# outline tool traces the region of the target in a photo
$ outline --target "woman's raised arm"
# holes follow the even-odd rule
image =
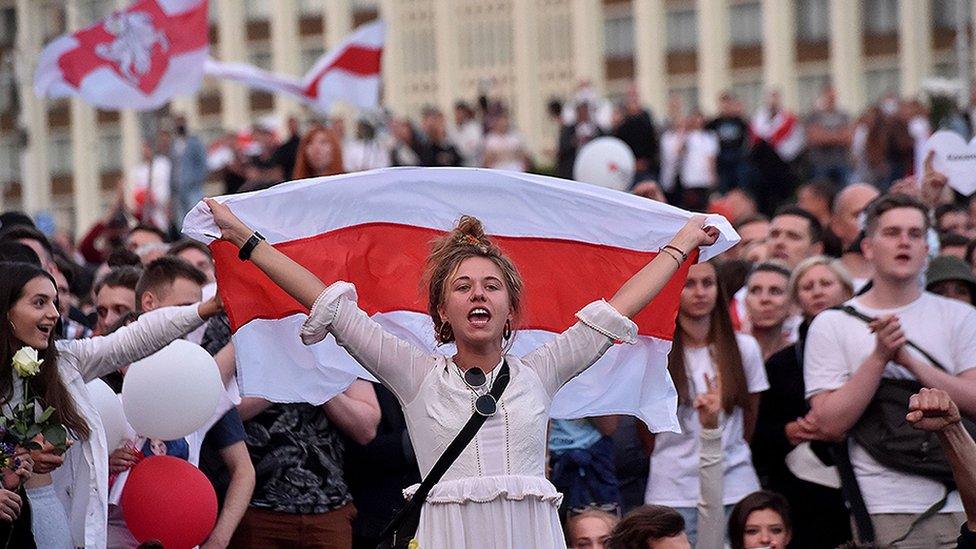
[[[262,240],[252,251],[250,260],[266,274],[271,280],[304,306],[311,309],[316,299],[327,288],[324,283],[304,267]],[[227,206],[212,199],[204,199],[213,214],[214,221],[221,231],[221,238],[230,242],[240,249],[254,231],[241,221]]]
[[[705,226],[705,216],[697,215],[689,220],[668,245],[664,247],[656,257],[620,287],[609,303],[621,314],[631,319],[653,300],[678,269],[683,259],[697,247],[714,244],[720,232],[715,227]]]

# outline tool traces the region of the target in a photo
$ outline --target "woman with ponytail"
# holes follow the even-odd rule
[[[254,233],[224,205],[207,200],[222,239],[244,248],[244,253],[279,286],[312,311],[300,334],[306,344],[316,343],[330,334],[361,364],[393,392],[401,403],[422,474],[426,475],[477,408],[488,419],[425,500],[415,539],[422,549],[566,547],[556,510],[562,497],[545,477],[546,430],[552,397],[561,386],[595,362],[616,341],[635,341],[636,325],[628,319],[644,308],[678,269],[681,254],[714,242],[718,234],[701,216],[691,219],[666,249],[623,285],[609,302],[598,300],[576,313],[579,322],[537,350],[519,358],[506,352],[518,327],[524,286],[515,264],[485,234],[479,219],[463,216],[452,232],[436,240],[426,263],[425,284],[437,343],[455,343],[457,351],[452,357],[428,354],[384,331],[357,306],[355,287],[342,281],[328,285],[265,242],[251,238]],[[509,384],[496,403],[486,392],[506,363],[510,373]]]
[[[197,305],[164,308],[145,315],[138,321],[105,337],[55,341],[56,325],[59,319],[58,296],[54,279],[39,267],[26,263],[0,263],[0,309],[6,313],[6,322],[0,323],[0,404],[6,414],[24,400],[26,382],[30,384],[30,395],[39,399],[41,408],[54,407],[52,420],[64,426],[72,443],[63,453],[47,441],[40,440],[41,450],[32,452],[33,474],[26,484],[26,493],[30,504],[32,528],[37,547],[56,549],[79,547],[105,547],[106,541],[108,475],[108,449],[100,418],[85,383],[149,355],[197,327],[221,309],[214,300]],[[37,361],[31,361],[36,371],[28,380],[15,371],[14,356],[24,348],[26,355],[36,353]]]

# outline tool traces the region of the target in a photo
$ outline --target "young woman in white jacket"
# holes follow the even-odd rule
[[[42,361],[38,373],[30,379],[31,392],[56,410],[53,417],[66,427],[73,443],[62,456],[47,442],[41,451],[33,451],[34,473],[26,486],[32,510],[32,525],[37,546],[55,549],[66,547],[105,547],[106,541],[108,470],[108,449],[100,417],[84,384],[153,353],[197,327],[222,309],[217,300],[189,306],[165,308],[143,315],[138,321],[107,336],[87,339],[54,341],[58,316],[56,283],[48,273],[33,265],[22,263],[8,263],[0,267],[0,305],[7,315],[0,338],[0,402],[5,412],[23,401],[23,379],[14,371],[12,360],[15,353],[26,346],[34,349]]]

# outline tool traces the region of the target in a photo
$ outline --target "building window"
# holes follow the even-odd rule
[[[692,9],[688,10],[674,11],[669,11],[666,16],[667,50],[670,52],[682,52],[695,51],[697,44],[697,31],[696,12]]]
[[[325,50],[321,47],[312,47],[308,48],[303,48],[301,52],[301,65],[303,74],[308,72],[313,66],[324,54]]]
[[[10,136],[0,141],[0,183],[12,181],[16,181],[20,179],[20,148],[17,143],[17,136]]]
[[[111,128],[101,134],[98,139],[97,146],[97,153],[99,157],[100,170],[104,172],[111,171],[121,170],[122,166],[122,139],[121,134],[118,128]]]
[[[312,16],[323,15],[326,0],[300,0],[298,6],[299,15]]]
[[[798,81],[798,91],[799,111],[805,113],[812,111],[816,106],[816,102],[824,88],[830,81],[828,74],[811,75],[801,76]]]
[[[875,102],[888,92],[898,95],[900,86],[900,76],[898,68],[885,68],[887,69],[869,70],[865,72],[865,80],[868,102],[871,103]]]
[[[957,18],[957,5],[959,0],[933,0],[931,7],[932,11],[932,17],[935,28],[946,29],[955,29]],[[967,24],[971,19],[971,9],[969,0],[962,0],[965,17]]]
[[[820,42],[828,40],[829,36],[829,0],[797,0],[796,25],[798,38],[802,41],[809,42]]]
[[[887,35],[897,33],[898,23],[898,7],[897,0],[865,0],[863,6],[863,23],[867,34],[874,35]]]
[[[565,14],[557,14],[539,21],[539,35],[538,39],[540,60],[544,62],[553,61],[564,61],[570,59],[572,55],[572,44],[571,21],[569,16]]]
[[[763,86],[762,81],[758,80],[753,81],[737,82],[732,85],[732,92],[737,96],[741,103],[745,113],[751,113],[756,111],[761,103],[763,92]]]
[[[605,19],[604,26],[605,56],[613,58],[628,57],[632,57],[634,53],[634,24],[632,15],[627,14]]]
[[[0,9],[0,46],[11,46],[14,44],[16,32],[16,12],[15,8],[12,7],[8,8]]]
[[[762,16],[760,4],[756,2],[732,5],[729,9],[730,41],[733,46],[745,46],[760,45],[762,41]]]
[[[270,0],[245,0],[244,8],[246,20],[265,20],[269,19],[270,13]]]
[[[669,96],[671,93],[680,97],[684,106],[684,113],[686,114],[695,109],[700,109],[699,105],[698,90],[696,86],[692,86],[688,87],[678,87],[669,89]]]
[[[408,74],[424,74],[433,72],[436,66],[436,56],[432,29],[403,29],[403,48],[404,72]]]
[[[50,135],[49,160],[52,175],[63,175],[72,173],[72,167],[73,159],[70,135],[66,134]]]
[[[252,51],[248,54],[251,64],[257,67],[268,71],[272,70],[272,56],[271,52],[258,50],[259,51]]]
[[[17,103],[17,83],[15,70],[9,58],[0,63],[0,112],[6,112],[14,108]]]

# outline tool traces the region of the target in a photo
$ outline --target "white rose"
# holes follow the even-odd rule
[[[38,359],[37,351],[31,347],[25,346],[16,352],[12,360],[13,366],[18,375],[22,377],[30,377],[36,375],[39,371],[41,365],[44,361]]]

